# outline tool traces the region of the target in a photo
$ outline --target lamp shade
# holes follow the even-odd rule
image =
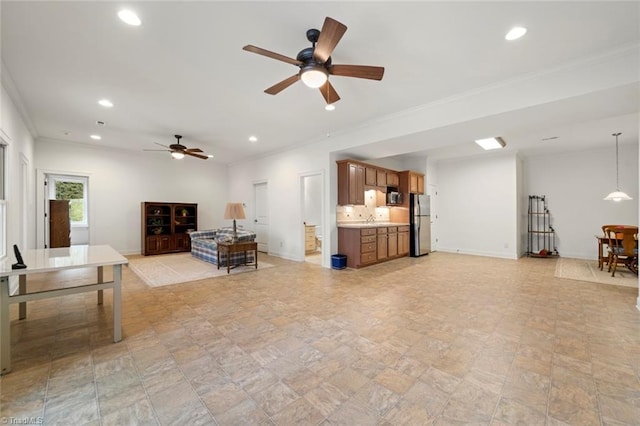
[[[246,219],[245,214],[242,203],[227,203],[224,215],[224,219]]]
[[[625,193],[620,191],[614,191],[607,195],[604,199],[604,200],[611,201],[615,201],[615,202],[632,200],[632,198]]]

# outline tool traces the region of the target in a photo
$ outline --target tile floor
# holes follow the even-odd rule
[[[263,256],[277,267],[244,274],[149,289],[126,267],[123,273],[123,342],[111,343],[111,295],[105,291],[105,306],[95,306],[95,293],[31,302],[27,321],[17,321],[17,305],[12,306],[13,371],[0,379],[0,421],[11,424],[42,418],[45,425],[121,425],[125,424],[282,425],[419,425],[430,424],[621,425],[640,424],[640,314],[635,306],[639,290],[554,278],[555,259],[522,259],[518,261],[439,253],[420,258],[405,258],[360,270],[335,270]],[[70,275],[69,282],[81,279]]]

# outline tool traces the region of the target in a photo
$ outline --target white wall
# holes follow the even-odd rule
[[[89,200],[90,244],[109,244],[123,254],[141,253],[141,221],[140,202],[145,201],[189,202],[198,204],[198,229],[205,229],[229,225],[223,218],[225,206],[228,201],[227,166],[192,158],[172,160],[168,154],[156,152],[127,152],[48,140],[37,140],[35,164],[39,174],[43,172],[85,174],[89,176]],[[42,189],[38,188],[38,206],[42,199]],[[39,222],[43,220],[42,213],[38,208]],[[39,245],[43,236],[39,235]]]
[[[610,148],[571,152],[562,155],[530,157],[524,160],[525,195],[546,195],[552,224],[556,232],[557,248],[562,257],[597,259],[597,247],[594,235],[600,235],[602,224],[638,224],[638,201],[616,202],[602,200],[606,195],[616,189],[615,160],[615,143]],[[638,145],[636,140],[635,144],[619,144],[619,173],[620,188],[634,199],[638,200]]]
[[[438,250],[450,252],[491,256],[516,259],[518,255],[517,220],[517,164],[514,154],[488,154],[487,156],[453,160],[443,160],[435,163],[437,179],[438,193],[438,229],[439,237]]]
[[[336,167],[331,168],[327,148],[320,144],[314,144],[261,158],[234,164],[229,167],[229,191],[240,201],[246,203],[247,227],[253,229],[253,220],[255,212],[253,184],[257,182],[267,182],[269,202],[269,254],[300,261],[304,259],[304,222],[302,205],[301,174],[324,173],[323,209],[326,222],[332,229],[327,232],[328,226],[320,223],[323,233],[323,263],[328,266],[331,253],[332,235],[335,230],[336,183],[331,174],[337,174]],[[338,246],[334,241],[333,251]]]
[[[3,82],[0,103],[0,132],[3,139],[8,145],[7,149],[8,153],[7,165],[8,173],[6,198],[7,202],[7,254],[13,257],[12,244],[18,244],[21,250],[35,247],[35,221],[33,197],[34,158],[34,140],[19,112],[17,105],[6,90]],[[21,166],[25,162],[27,169],[27,182],[21,183]],[[26,211],[20,204],[22,197],[20,193],[22,186],[26,191]],[[22,240],[26,240],[27,247],[24,247]]]

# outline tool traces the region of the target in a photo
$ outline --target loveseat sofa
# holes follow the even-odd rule
[[[211,230],[195,231],[190,233],[191,243],[191,255],[197,258],[217,265],[218,256],[217,243],[231,241],[233,236],[233,228],[221,228],[216,230]],[[251,241],[255,241],[256,235],[253,231],[237,228],[238,241],[242,242]],[[244,253],[233,253],[231,256],[231,265],[244,262]],[[220,266],[227,266],[227,253],[221,253],[220,258]],[[255,256],[254,252],[247,252],[247,262],[251,263],[255,262]]]

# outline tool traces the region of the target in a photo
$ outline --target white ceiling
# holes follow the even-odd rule
[[[638,2],[278,2],[263,1],[253,2],[67,2],[1,1],[3,80],[22,106],[37,137],[139,151],[158,148],[154,143],[171,144],[175,133],[184,134],[183,144],[216,155],[213,161],[226,163],[279,150],[338,131],[343,132],[380,118],[527,75],[538,73],[639,43],[640,6]],[[395,145],[402,143],[406,150],[444,157],[471,154],[468,141],[495,122],[507,123],[503,137],[526,154],[542,149],[573,149],[612,143],[611,132],[622,131],[621,143],[638,142],[638,84],[629,84],[547,104],[445,127],[424,134],[390,138]],[[382,82],[332,76],[332,82],[341,97],[334,112],[325,112],[323,96],[299,82],[273,97],[262,90],[298,72],[295,66],[241,50],[249,43],[291,57],[310,45],[304,34],[308,28],[321,28],[325,16],[331,16],[349,28],[332,55],[333,64],[383,65],[386,69]],[[388,152],[389,140],[351,150],[353,155],[369,159],[398,153]],[[115,15],[124,5],[136,11],[144,23],[139,27],[126,26]],[[528,27],[528,34],[517,42],[505,42],[504,35],[514,24]],[[116,107],[107,110],[96,104],[100,98],[111,98]],[[413,140],[437,139],[428,151]],[[99,142],[88,138],[97,132],[103,137]],[[97,127],[96,120],[107,121],[107,127]],[[249,135],[257,135],[258,143],[248,142]],[[558,139],[541,141],[556,135]]]

